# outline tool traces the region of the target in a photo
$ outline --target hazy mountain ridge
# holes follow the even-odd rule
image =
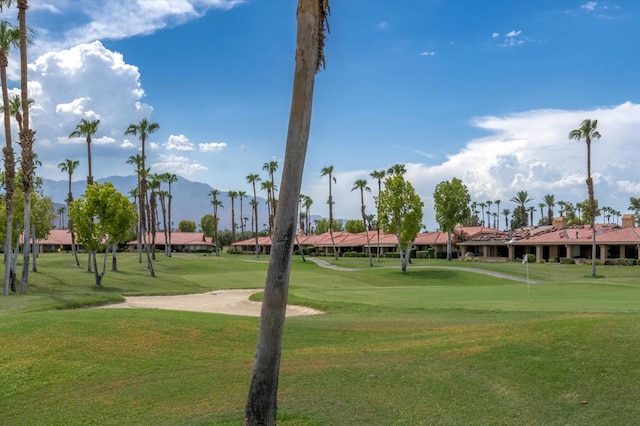
[[[172,220],[176,229],[180,220],[190,220],[199,224],[202,217],[206,214],[213,214],[210,193],[214,188],[207,184],[199,182],[194,182],[182,177],[178,176],[178,180],[172,184]],[[50,196],[56,205],[66,205],[68,190],[68,180],[59,180],[43,179],[42,192],[45,196]],[[100,183],[111,182],[119,192],[129,197],[131,190],[137,187],[137,176],[132,175],[128,176],[113,176],[95,180]],[[231,202],[226,191],[221,191],[218,198],[222,203],[224,207],[218,209],[218,215],[220,219],[220,229],[231,229]],[[258,196],[258,207],[259,229],[263,229],[268,222],[268,217],[265,199]],[[254,196],[248,192],[244,199],[242,211],[244,217],[249,218],[246,222],[246,230],[251,231],[251,210],[250,201]],[[72,191],[74,200],[83,194],[86,186],[86,180],[72,181]],[[240,198],[235,198],[235,214],[236,224],[240,225]],[[168,186],[165,182],[162,186],[162,190],[168,190]]]

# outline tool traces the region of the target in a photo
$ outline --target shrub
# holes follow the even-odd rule
[[[531,263],[535,263],[536,261],[536,256],[532,254],[527,254],[527,262]]]
[[[571,258],[564,257],[559,259],[561,265],[562,264],[575,264],[575,260],[572,258]]]
[[[400,253],[398,252],[388,252],[384,254],[384,258],[400,258]]]

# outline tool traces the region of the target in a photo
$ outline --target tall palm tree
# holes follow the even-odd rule
[[[307,235],[311,234],[310,224],[311,226],[310,209],[310,208],[313,203],[313,199],[309,196],[305,196],[304,203],[305,210],[306,224]]]
[[[404,175],[406,172],[406,168],[404,164],[399,163],[395,163],[394,165],[389,168],[388,168],[386,173],[389,175]]]
[[[555,200],[555,196],[552,194],[548,194],[543,196],[543,200],[544,204],[547,208],[547,214],[548,224],[553,224],[554,216],[553,208],[554,208],[556,202]]]
[[[484,202],[480,202],[479,205],[481,208],[482,212],[480,224],[482,226],[484,226],[484,219],[486,203]]]
[[[376,198],[377,216],[379,217],[380,213],[378,200],[381,192],[382,179],[384,179],[386,174],[385,170],[375,170],[370,173],[370,177],[376,179],[378,186],[378,194]],[[379,225],[380,221],[378,220],[376,221],[377,243],[377,248],[376,259],[378,263],[380,260],[380,229]]]
[[[255,228],[254,232],[255,242],[255,253],[258,258],[260,250],[258,240],[258,204],[256,190],[256,183],[261,181],[260,175],[256,174],[250,174],[246,176],[246,181],[252,184],[253,192],[253,204],[252,202],[253,210],[253,220]]]
[[[10,256],[13,251],[12,246],[13,214],[13,197],[15,190],[15,162],[14,151],[12,146],[11,123],[11,113],[9,105],[7,78],[8,59],[10,48],[19,46],[20,33],[19,29],[11,26],[5,20],[0,23],[0,80],[2,91],[5,136],[6,144],[3,150],[5,172],[5,198],[7,225],[7,229],[4,247],[4,252],[5,268],[3,286],[3,296],[9,296],[9,291],[10,281],[15,278],[15,273],[10,266],[11,265]]]
[[[214,244],[215,248],[216,256],[220,256],[218,248],[218,226],[219,222],[218,217],[218,208],[222,208],[224,207],[221,201],[217,198],[220,194],[220,190],[214,189],[209,194],[212,198],[211,203],[213,207],[214,225]]]
[[[151,240],[151,246],[152,260],[156,260],[156,236],[158,229],[158,208],[157,204],[158,194],[161,188],[161,180],[159,174],[152,174],[148,183],[150,191],[150,201],[149,203]]]
[[[155,278],[155,273],[153,267],[149,251],[149,245],[147,239],[147,225],[148,221],[146,200],[147,196],[147,182],[145,162],[146,160],[145,149],[146,141],[150,134],[156,132],[159,128],[159,123],[150,123],[146,117],[136,124],[130,124],[126,129],[124,134],[138,137],[141,143],[141,160],[139,169],[141,173],[139,180],[139,202],[140,232],[142,236],[144,244],[148,267],[151,276]]]
[[[595,217],[596,207],[593,182],[591,175],[591,143],[592,139],[600,139],[601,135],[597,130],[598,120],[584,119],[579,128],[570,131],[568,136],[570,140],[575,140],[580,141],[584,139],[587,147],[587,177],[586,182],[588,191],[589,207],[591,215],[592,241],[592,269],[591,276],[595,278],[596,274],[596,240]]]
[[[70,205],[73,200],[72,187],[72,176],[75,170],[79,165],[79,161],[77,160],[66,159],[65,161],[58,164],[58,166],[63,174],[64,172],[68,173],[68,187],[67,206],[69,210]],[[80,266],[77,254],[77,251],[75,241],[75,235],[73,229],[73,224],[70,216],[68,216],[68,227],[71,237],[71,241],[72,251],[76,264],[76,266]]]
[[[238,191],[231,190],[233,191],[227,191],[227,196],[230,198],[231,202],[231,237],[232,243],[236,241],[236,233],[235,210],[235,200],[238,196]]]
[[[532,206],[531,206],[527,208],[527,211],[530,215],[530,222],[531,226],[534,226],[534,216],[533,216],[536,209]]]
[[[165,173],[165,179],[168,185],[168,220],[168,229],[167,252],[169,257],[173,256],[172,255],[172,247],[171,249],[172,241],[172,230],[173,226],[172,217],[172,183],[177,182],[177,175],[170,173]]]
[[[327,203],[329,204],[329,231],[335,260],[338,260],[338,255],[336,250],[334,238],[333,233],[333,209],[332,186],[332,181],[336,184],[336,179],[333,175],[333,166],[328,166],[321,169],[321,176],[328,176],[329,180],[329,195]]]
[[[135,192],[135,196],[137,200],[137,204],[138,212],[142,211],[139,200],[139,193],[141,185],[141,177],[143,176],[142,169],[142,156],[139,154],[135,154],[137,155],[130,156],[126,162],[128,164],[133,164],[136,166],[137,188]],[[139,212],[137,222],[137,227],[136,234],[137,242],[136,249],[139,259],[139,263],[142,263],[142,234],[141,229],[142,217]]]
[[[270,180],[266,180],[261,183],[261,189],[267,191],[267,200],[268,222],[268,231],[271,236],[273,226],[273,221],[275,208],[274,207],[274,199],[273,195],[275,191],[273,184]]]
[[[270,199],[271,211],[269,217],[270,225],[269,223],[270,234],[273,227],[273,219],[275,216],[275,211],[277,206],[276,195],[275,197],[276,186],[274,180],[274,174],[278,168],[278,162],[274,160],[264,163],[262,169],[268,173],[271,189],[271,201]]]
[[[280,197],[271,256],[265,284],[258,342],[251,382],[245,409],[244,425],[250,426],[276,423],[278,382],[284,321],[288,295],[288,291],[296,217],[297,201],[299,197],[310,127],[315,74],[324,64],[323,48],[324,44],[324,30],[329,9],[329,0],[299,0],[297,10],[297,33],[295,66],[291,106]]]
[[[26,13],[28,6],[28,0],[0,0],[0,10],[17,3],[18,11],[19,33],[21,102],[21,120],[19,120],[21,155],[22,183],[25,198],[24,205],[23,258],[23,267],[19,290],[23,294],[27,292],[28,288],[29,255],[30,245],[26,242],[30,239],[31,225],[31,204],[33,188],[35,167],[34,160],[33,144],[35,133],[30,127],[28,88],[28,78],[27,71],[28,67],[27,48],[31,41],[30,34],[26,21]]]
[[[516,193],[516,196],[512,197],[510,200],[518,205],[520,220],[522,221],[522,225],[527,226],[527,213],[526,204],[534,200],[530,198],[526,190],[521,190]]]
[[[77,125],[74,131],[69,134],[69,138],[85,137],[87,145],[88,162],[88,166],[87,185],[93,185],[92,164],[91,147],[92,137],[97,131],[100,121],[99,119],[95,120],[88,120],[83,118]]]
[[[496,211],[499,217],[500,211],[500,206],[501,200],[497,199],[499,200],[495,200],[494,202],[496,205]],[[499,229],[499,225],[497,223],[495,227],[497,229]]]
[[[62,206],[56,210],[56,213],[59,219],[59,229],[63,230],[64,228],[64,215],[66,211],[66,207]]]
[[[542,202],[538,203],[538,208],[539,206],[541,216],[540,220],[540,224],[543,224],[545,216],[544,213],[544,209],[546,206],[546,204]]]
[[[367,239],[367,243],[369,259],[369,264],[371,268],[373,266],[370,242],[368,229],[367,222],[367,217],[365,209],[364,198],[364,192],[371,192],[371,189],[367,185],[367,181],[364,179],[359,179],[354,182],[354,185],[351,191],[358,190],[360,191],[361,199],[361,211],[363,223]]]
[[[238,197],[240,201],[240,224],[242,239],[244,239],[245,227],[245,225],[243,213],[243,203],[244,199],[246,196],[246,191],[238,191]]]
[[[493,203],[493,201],[492,200],[488,200],[486,201],[487,211],[487,216],[488,218],[487,223],[488,227],[491,227],[491,219],[490,221],[491,215],[491,207]]]
[[[509,230],[508,216],[509,216],[511,212],[510,209],[506,208],[502,210],[502,214],[504,215],[505,221],[505,230]]]

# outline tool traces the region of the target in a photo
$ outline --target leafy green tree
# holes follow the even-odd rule
[[[182,232],[195,232],[197,226],[195,221],[185,220],[183,220],[179,222],[178,227],[179,231]]]
[[[329,232],[329,221],[326,217],[315,221],[315,229],[314,234],[317,235],[323,234]],[[344,227],[342,221],[333,220],[331,228],[336,231],[342,231]]]
[[[596,231],[595,227],[596,209],[596,205],[594,191],[593,180],[591,176],[591,143],[592,139],[600,139],[601,136],[597,129],[598,120],[584,119],[579,128],[570,131],[568,136],[570,140],[575,140],[579,141],[584,139],[587,147],[587,177],[586,181],[588,192],[589,206],[590,220],[592,231],[592,265],[591,276],[595,278],[596,276]]]
[[[385,233],[396,235],[399,249],[402,271],[406,272],[407,265],[409,260],[410,250],[417,235],[420,230],[423,213],[423,204],[410,182],[406,181],[402,174],[395,174],[385,180],[385,189],[379,194],[379,219],[380,225]]]
[[[201,218],[200,222],[200,226],[203,233],[208,237],[213,237],[214,235],[216,220],[214,216],[210,214],[206,214]]]
[[[360,233],[365,231],[365,229],[363,221],[359,220],[347,220],[345,224],[345,229],[347,232],[354,233]]]
[[[288,294],[289,281],[297,220],[296,213],[303,173],[310,128],[315,74],[324,64],[324,30],[329,7],[329,0],[299,0],[297,10],[297,32],[293,88],[279,205],[276,216],[270,260],[266,278],[257,348],[250,387],[245,408],[244,426],[276,425],[278,383],[283,331]]]
[[[470,200],[470,196],[467,188],[459,178],[454,178],[450,181],[441,181],[436,187],[434,193],[434,204],[436,215],[436,219],[442,231],[447,232],[447,260],[452,261],[451,246],[451,236],[456,226],[462,223],[469,218],[471,214],[469,206]]]
[[[79,242],[85,246],[92,254],[93,269],[96,286],[101,286],[106,269],[106,261],[110,244],[114,242],[122,241],[135,223],[136,215],[134,208],[126,196],[118,192],[111,183],[100,184],[95,183],[87,186],[85,194],[71,203],[69,213],[75,225]],[[106,247],[102,272],[99,274],[96,257],[96,252],[104,243]]]

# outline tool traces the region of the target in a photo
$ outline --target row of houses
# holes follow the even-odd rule
[[[537,262],[557,261],[561,258],[592,258],[592,233],[590,225],[567,225],[565,217],[557,217],[552,225],[521,228],[515,231],[503,231],[486,227],[458,227],[453,237],[453,249],[461,256],[471,256],[486,259],[517,260],[528,254],[535,255]],[[299,234],[296,238],[296,249],[307,249],[313,247],[317,254],[333,255],[333,246],[341,254],[348,252],[367,253],[369,245],[375,256],[379,249],[380,255],[397,251],[397,236],[371,231],[359,233],[334,232],[332,241],[330,234],[308,235]],[[625,258],[640,259],[640,231],[635,225],[635,216],[623,215],[622,225],[606,224],[596,225],[596,258],[603,260],[611,258]],[[213,250],[213,240],[200,232],[172,232],[172,251],[204,251]],[[447,251],[447,233],[437,231],[418,234],[413,247],[419,251],[433,250],[434,256]],[[55,251],[72,249],[69,230],[52,230],[47,238],[39,241],[41,251]],[[256,248],[263,254],[269,254],[271,249],[271,237],[258,237],[257,244],[255,238],[236,242],[224,249],[240,253],[255,253]],[[156,235],[156,250],[163,250],[166,243],[163,232]],[[137,241],[129,241],[128,246],[130,251],[135,251]]]

